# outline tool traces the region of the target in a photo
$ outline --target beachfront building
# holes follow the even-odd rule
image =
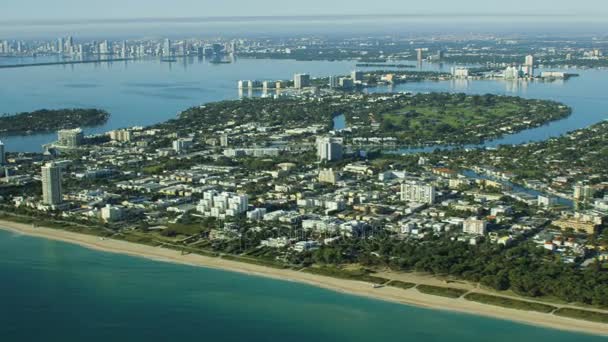
[[[223,219],[227,217],[234,217],[246,212],[248,208],[248,196],[230,192],[220,192],[213,190],[203,192],[203,197],[197,206],[197,211],[207,217],[213,217]]]
[[[61,180],[62,176],[60,167],[54,163],[50,162],[43,166],[41,170],[42,180],[43,203],[50,206],[57,205],[62,203],[62,189]]]

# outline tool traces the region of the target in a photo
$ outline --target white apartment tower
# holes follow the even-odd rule
[[[43,166],[41,170],[42,178],[43,203],[49,205],[54,205],[61,204],[62,200],[62,191],[61,180],[62,176],[60,167],[55,164],[51,162]]]
[[[465,233],[479,235],[484,235],[486,232],[487,226],[487,222],[483,220],[478,219],[474,217],[468,219],[463,222],[463,232]]]
[[[436,190],[434,186],[426,184],[419,182],[409,182],[401,184],[401,200],[406,201],[419,203],[434,204],[436,195]]]
[[[294,77],[294,86],[296,89],[300,89],[305,88],[310,86],[310,75],[306,74],[295,74]]]
[[[79,128],[74,129],[66,129],[58,131],[58,145],[65,147],[76,147],[82,144],[84,137],[83,131]]]
[[[317,155],[320,161],[334,161],[342,159],[343,153],[342,147],[342,143],[341,139],[339,139],[328,137],[319,137],[316,142],[317,148]]]
[[[3,142],[1,140],[0,143],[0,165],[5,165],[6,163],[5,146]]]

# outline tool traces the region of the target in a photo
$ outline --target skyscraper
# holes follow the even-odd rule
[[[297,89],[301,89],[310,86],[310,75],[306,74],[295,74],[294,77],[294,87]]]
[[[220,136],[220,146],[225,147],[227,147],[229,144],[229,139],[228,135],[224,134]]]
[[[4,165],[6,164],[5,149],[4,143],[1,140],[0,143],[0,165]]]
[[[356,71],[352,71],[351,76],[352,79],[355,83],[363,81],[363,77],[364,75],[362,71],[360,71],[354,70]]]
[[[68,36],[66,40],[66,50],[68,53],[73,54],[74,52],[74,47],[73,40],[72,36]]]
[[[434,186],[418,182],[407,182],[401,184],[401,191],[400,196],[402,201],[407,201],[420,203],[433,204],[435,201],[436,191]]]
[[[422,62],[423,58],[423,49],[419,48],[417,50],[416,48],[417,56],[417,60],[420,64]]]
[[[330,76],[329,79],[329,84],[330,88],[338,88],[339,86],[339,77],[337,76]]]
[[[583,182],[579,182],[574,185],[574,189],[573,198],[576,201],[586,201],[590,200],[593,196],[593,189],[590,185],[582,183]]]
[[[81,145],[84,139],[84,135],[80,127],[75,129],[67,129],[58,131],[58,143],[60,146],[73,148]]]
[[[57,42],[57,52],[62,53],[64,52],[64,40],[63,38],[59,38]]]
[[[533,77],[534,75],[534,57],[531,55],[527,55],[525,58],[525,73],[528,75],[526,76]]]
[[[163,47],[162,50],[162,54],[165,56],[172,56],[171,43],[170,39],[166,38],[164,41]]]
[[[321,161],[334,161],[342,159],[343,152],[342,148],[341,139],[339,139],[328,137],[319,137],[316,142],[317,146],[317,155]]]
[[[61,204],[62,202],[61,169],[55,164],[51,162],[43,166],[41,170],[42,176],[43,203],[49,205],[54,205]]]
[[[99,44],[99,51],[98,49],[99,54],[106,55],[110,54],[111,50],[111,46],[109,42],[106,39]]]

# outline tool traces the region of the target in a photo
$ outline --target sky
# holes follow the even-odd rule
[[[465,14],[536,15],[568,15],[580,18],[593,16],[599,18],[608,14],[608,0],[449,0],[434,0],[430,1],[414,0],[384,0],[380,1],[360,0],[1,0],[0,22],[23,22],[95,19],[164,18],[230,16],[286,16],[309,15],[335,15],[339,14],[354,15],[379,14],[429,14],[461,15]]]

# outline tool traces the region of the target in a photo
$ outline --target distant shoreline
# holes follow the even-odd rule
[[[0,69],[32,67],[41,66],[66,65],[83,64],[95,63],[112,62],[130,61],[134,59],[130,58],[112,58],[114,59],[96,60],[69,61],[51,62],[29,63],[16,64],[4,65],[0,65]]]
[[[452,299],[421,293],[414,289],[405,290],[393,287],[373,288],[370,283],[359,281],[347,280],[284,269],[278,269],[224,259],[217,257],[210,257],[194,254],[183,255],[178,251],[89,235],[42,227],[34,227],[30,225],[0,220],[0,229],[20,234],[65,242],[100,251],[135,256],[157,261],[174,263],[198,267],[217,269],[250,275],[259,276],[285,281],[293,281],[327,289],[333,291],[396,303],[420,307],[457,312],[482,316],[549,328],[591,334],[608,336],[608,324],[599,323],[562,317],[543,313],[503,308],[460,299]]]

